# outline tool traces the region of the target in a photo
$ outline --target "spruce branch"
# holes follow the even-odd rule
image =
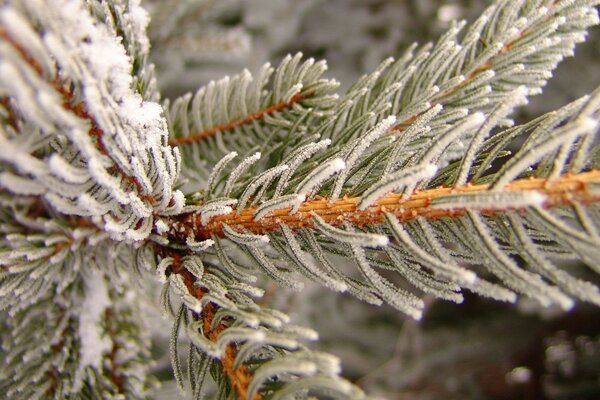
[[[124,46],[103,25],[94,25],[88,11],[77,4],[79,30],[72,32],[62,31],[59,24],[73,22],[77,15],[53,9],[53,18],[43,18],[33,9],[4,8],[2,16],[4,68],[3,91],[14,94],[10,104],[23,122],[18,123],[15,131],[3,132],[2,160],[11,168],[3,174],[3,179],[13,183],[20,182],[20,187],[11,185],[9,190],[23,194],[41,194],[62,214],[95,217],[116,236],[124,235],[140,239],[147,236],[151,228],[153,211],[178,210],[182,206],[183,195],[171,187],[178,175],[179,153],[169,148],[166,142],[166,125],[158,105],[141,99],[139,87],[132,87],[152,74],[140,70],[140,80],[135,81],[130,74],[131,64]],[[93,53],[109,47],[114,55],[98,64]],[[57,53],[72,51],[77,56],[74,62],[63,61]],[[28,146],[17,146],[16,132],[28,139]],[[43,26],[51,44],[43,42],[37,37]],[[40,93],[26,89],[30,84],[38,85]],[[127,209],[131,209],[137,218],[127,217]],[[54,143],[54,148],[39,150],[50,143]],[[130,35],[140,33],[138,25]],[[132,9],[139,9],[139,5],[129,4]],[[104,98],[105,103],[97,103],[97,98]],[[31,130],[30,121],[39,129]],[[37,21],[35,27],[31,26],[29,20]],[[109,112],[102,104],[111,104]],[[21,38],[29,38],[26,44]]]
[[[425,306],[421,294],[461,303],[464,290],[511,303],[520,295],[567,310],[579,299],[600,306],[599,287],[562,268],[561,260],[581,262],[595,274],[600,273],[599,166],[600,89],[523,125],[513,126],[510,114],[541,89],[560,61],[573,53],[575,44],[584,40],[588,28],[598,23],[597,0],[559,1],[496,1],[463,33],[465,22],[456,23],[434,44],[410,48],[400,60],[387,59],[375,71],[362,77],[342,97],[332,92],[338,83],[322,77],[327,65],[298,55],[285,57],[276,69],[267,64],[254,77],[247,71],[212,83],[161,107],[148,57],[147,15],[135,0],[94,1],[58,0],[46,8],[43,0],[5,1],[0,6],[0,327],[2,341],[0,390],[15,398],[120,396],[144,398],[154,383],[146,374],[150,342],[137,293],[129,284],[152,270],[164,284],[161,296],[164,311],[174,317],[170,348],[176,382],[183,390],[185,378],[179,352],[179,334],[185,332],[190,342],[186,372],[193,396],[200,399],[206,374],[210,372],[221,395],[255,400],[317,396],[362,399],[365,393],[342,378],[337,357],[308,349],[306,342],[318,339],[315,331],[291,324],[290,316],[254,301],[264,293],[257,285],[259,273],[292,290],[302,290],[299,274],[337,292],[347,292],[373,305],[385,303],[418,320]],[[391,277],[396,274],[412,285],[408,288]],[[516,152],[509,147],[524,138]]]
[[[275,69],[266,63],[254,77],[247,70],[237,75],[213,82],[199,89],[194,95],[188,94],[164,105],[169,123],[170,145],[177,145],[187,166],[183,169],[183,174],[192,181],[205,180],[213,166],[227,153],[235,151],[243,155],[255,151],[274,156],[283,155],[287,149],[285,144],[292,145],[302,142],[310,127],[330,115],[329,110],[339,97],[331,92],[339,85],[336,81],[321,77],[327,68],[325,62],[309,59],[302,62],[302,53],[288,56]]]
[[[533,205],[540,205],[546,209],[569,206],[579,204],[587,206],[600,201],[600,193],[595,189],[600,183],[600,172],[595,170],[574,174],[569,174],[552,179],[529,178],[512,181],[500,191],[490,190],[490,184],[468,184],[457,187],[439,187],[416,191],[408,196],[401,193],[389,193],[381,197],[364,209],[360,209],[361,197],[345,197],[330,203],[326,197],[302,202],[296,207],[297,211],[292,214],[292,207],[279,208],[260,218],[255,218],[256,207],[248,207],[238,212],[232,210],[229,214],[215,216],[206,223],[202,223],[202,212],[191,212],[172,217],[165,223],[172,228],[164,234],[170,241],[181,242],[191,235],[201,240],[211,239],[215,236],[225,237],[224,226],[228,226],[237,231],[260,235],[281,229],[282,223],[293,229],[308,228],[315,228],[314,217],[318,216],[332,226],[343,226],[347,223],[360,227],[383,222],[386,213],[392,214],[401,222],[419,218],[433,219],[450,218],[464,215],[467,210],[474,210],[483,215],[491,215],[521,209]],[[512,196],[517,202],[510,202]]]
[[[330,355],[309,351],[300,342],[316,339],[316,332],[289,324],[289,317],[282,313],[257,305],[248,296],[261,296],[262,292],[233,282],[219,271],[208,266],[202,266],[197,256],[184,256],[171,251],[163,255],[164,278],[166,282],[163,299],[165,308],[171,313],[170,286],[182,297],[183,303],[176,318],[172,340],[172,354],[178,383],[182,385],[182,373],[176,347],[180,324],[187,324],[187,331],[192,343],[218,363],[220,373],[227,377],[227,386],[219,388],[226,392],[230,387],[237,394],[237,398],[258,400],[264,397],[290,395],[307,390],[359,399],[365,398],[364,393],[337,376],[339,372],[339,361]],[[193,361],[189,361],[188,369],[194,392],[200,394],[203,378],[194,377]],[[281,387],[274,390],[270,387],[269,381]]]
[[[572,54],[575,44],[585,38],[585,28],[597,24],[598,18],[594,2],[584,6],[570,2],[541,1],[536,3],[501,1],[493,4],[460,36],[465,27],[464,21],[455,24],[434,44],[429,43],[419,48],[415,45],[408,49],[403,56],[396,61],[392,59],[385,60],[374,72],[359,79],[340,100],[334,114],[343,117],[325,122],[318,130],[322,136],[331,138],[336,143],[345,143],[372,125],[373,120],[359,121],[369,111],[380,119],[387,114],[396,114],[398,122],[396,130],[401,131],[418,117],[440,105],[445,108],[439,117],[463,110],[489,112],[498,104],[506,100],[517,87],[525,86],[529,95],[538,94],[559,62]],[[335,121],[346,121],[342,125]]]
[[[224,372],[229,379],[230,385],[237,394],[238,398],[243,399],[247,398],[248,385],[252,378],[252,376],[245,365],[243,364],[236,368],[234,366],[237,353],[237,347],[233,342],[227,345],[224,356],[220,360]],[[224,331],[227,327],[224,321],[219,323],[213,328],[213,322],[216,310],[220,307],[211,302],[207,304],[197,316],[201,323],[203,335],[213,342],[217,341],[220,333]],[[173,262],[166,272],[168,276],[171,273],[181,275],[188,291],[196,300],[201,301],[206,291],[199,287],[194,285],[197,280],[194,275],[183,267],[180,254],[176,253],[172,253]],[[261,396],[257,394],[252,397],[252,400],[260,400]]]
[[[76,95],[73,89],[69,89],[60,81],[58,76],[53,76],[48,82],[61,97],[62,103],[65,110],[86,121],[90,126],[88,133],[90,137],[94,138],[96,147],[102,155],[110,158],[111,156],[103,141],[104,132],[99,127],[93,116],[87,111],[84,102],[76,100]],[[40,64],[28,53],[26,49],[13,38],[8,33],[4,27],[0,26],[0,38],[11,45],[20,54],[23,59],[39,76],[42,80],[46,78],[43,70]],[[110,168],[114,169],[128,185],[130,190],[135,190],[143,201],[153,204],[156,201],[152,195],[145,193],[138,179],[133,176],[126,173],[119,165],[116,161],[112,160],[112,164]],[[15,111],[11,108],[9,109],[13,119]],[[4,104],[9,105],[6,99]],[[14,123],[12,125],[16,127]]]
[[[161,96],[158,90],[154,70],[154,66],[149,60],[150,41],[146,33],[146,27],[149,22],[149,15],[144,12],[140,12],[141,8],[138,2],[119,0],[108,2],[99,2],[92,0],[86,0],[86,4],[91,14],[100,21],[120,39],[127,54],[130,58],[131,72],[133,79],[132,85],[142,98],[149,101],[158,102]]]
[[[430,103],[432,108],[439,104],[443,105],[448,101],[447,97],[464,87],[469,86],[479,75],[489,71],[495,75],[494,66],[501,61],[504,54],[509,52],[523,43],[532,43],[540,33],[536,28],[536,25],[543,25],[555,17],[551,14],[542,17],[521,25],[520,29],[515,27],[511,30],[512,37],[510,37],[506,43],[502,43],[502,47],[486,59],[481,61],[480,65],[471,66],[463,72],[467,72],[467,75],[459,75],[458,79],[434,97]],[[421,113],[411,116],[400,122],[395,127],[394,131],[401,132],[427,110]],[[552,9],[556,7],[560,0],[545,5],[548,9]],[[494,47],[495,44],[487,43],[486,47]],[[474,32],[470,32],[469,35],[474,35]],[[532,74],[532,72],[527,73]]]
[[[245,125],[249,125],[256,121],[260,120],[278,111],[291,108],[296,104],[310,97],[311,93],[304,94],[302,93],[295,93],[289,101],[285,102],[281,102],[254,112],[246,116],[235,119],[223,124],[218,125],[204,130],[203,132],[191,133],[187,136],[170,139],[168,143],[172,146],[178,146],[183,144],[187,144],[206,139],[217,134],[219,132],[223,133]]]
[[[2,392],[14,399],[83,397],[104,398],[113,396],[144,397],[153,385],[153,378],[147,375],[150,342],[133,292],[125,299],[123,278],[127,279],[133,255],[127,244],[107,241],[111,213],[118,219],[123,216],[123,205],[148,190],[143,168],[132,168],[115,149],[115,137],[130,131],[135,122],[118,119],[117,102],[130,101],[130,106],[145,106],[140,95],[153,95],[147,78],[152,74],[143,68],[143,51],[130,36],[127,43],[136,47],[141,70],[135,93],[128,83],[132,82],[126,50],[115,45],[118,41],[102,23],[96,24],[81,2],[63,1],[46,10],[44,2],[3,3],[0,8],[0,55],[3,72],[0,78],[0,90],[3,96],[3,122],[0,130],[1,196],[0,282],[3,344],[1,358]],[[117,51],[103,61],[114,67],[110,79],[103,78],[101,63],[88,63],[100,44]],[[114,3],[112,12],[103,5],[89,4],[96,11],[102,9],[118,20],[124,11],[145,15],[137,2],[129,2],[125,9]],[[159,161],[160,169],[151,173],[155,184],[166,171]],[[137,34],[137,21],[122,32],[124,36]],[[99,268],[107,254],[112,254],[113,264]],[[130,234],[140,228],[129,216]],[[108,101],[98,108],[98,102],[90,101],[90,96]],[[114,209],[107,213],[101,203],[112,203]],[[119,197],[121,188],[125,188],[129,200]],[[119,145],[131,142],[126,133]],[[172,173],[176,174],[176,160],[171,160]],[[152,125],[147,124],[148,136],[152,137]],[[134,154],[128,159],[135,165]]]
[[[499,299],[515,301],[515,295],[476,277],[473,272],[458,266],[454,255],[436,241],[451,242],[458,240],[458,229],[466,229],[474,241],[487,239],[489,246],[474,248],[466,241],[464,252],[473,251],[487,261],[489,270],[510,288],[548,304],[555,302],[568,309],[574,303],[554,288],[536,283],[535,274],[523,273],[505,253],[513,254],[514,248],[497,247],[505,238],[498,234],[495,224],[514,211],[526,218],[536,209],[559,210],[582,206],[592,207],[599,200],[594,188],[599,176],[594,164],[587,161],[598,128],[599,91],[522,126],[513,127],[490,136],[490,132],[524,96],[519,87],[509,99],[497,105],[488,117],[475,113],[452,126],[442,125],[435,142],[421,142],[407,157],[402,152],[420,132],[428,133],[425,123],[443,112],[442,107],[415,120],[414,126],[398,139],[388,134],[397,120],[389,116],[353,142],[335,149],[329,139],[302,158],[305,164],[301,167],[292,162],[297,154],[304,154],[311,145],[298,146],[282,163],[244,182],[242,194],[234,189],[242,176],[235,172],[220,181],[219,176],[226,173],[223,163],[213,172],[206,203],[191,207],[188,212],[164,221],[165,240],[174,243],[213,243],[220,237],[231,241],[252,260],[253,264],[281,285],[300,289],[292,274],[271,259],[281,257],[298,272],[337,291],[349,290],[358,297],[376,304],[382,300],[419,319],[422,302],[383,279],[372,267],[396,270],[421,290],[461,302],[460,287]],[[359,261],[357,265],[367,281],[365,286],[358,286],[330,265],[327,254]],[[430,244],[439,249],[437,259],[423,256],[423,244],[413,244],[410,235],[420,235],[410,227],[408,237],[398,223],[410,225],[414,222],[427,227]],[[511,141],[530,132],[536,132],[532,139],[494,173],[485,172],[492,162],[501,159]],[[406,269],[407,250],[426,269],[435,264],[436,273],[418,278]],[[469,149],[464,157],[448,151],[461,136]],[[590,253],[575,246],[573,256],[594,265]],[[477,176],[478,180],[465,185],[443,186],[444,182],[459,182],[470,176]],[[597,290],[588,288],[579,297],[598,301]],[[228,258],[218,246],[216,254],[220,260]],[[445,224],[451,228],[451,234],[439,229]],[[557,219],[552,222],[557,230],[563,223]],[[233,153],[223,158],[229,162],[237,155]],[[567,239],[558,246],[573,247]],[[312,242],[305,235],[314,231]],[[503,260],[499,263],[489,252]],[[563,156],[554,158],[559,150]],[[311,255],[317,262],[306,258]],[[237,205],[235,212],[230,205]]]

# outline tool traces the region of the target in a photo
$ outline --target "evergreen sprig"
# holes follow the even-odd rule
[[[600,306],[598,287],[561,267],[565,261],[578,260],[598,275],[600,178],[599,157],[600,89],[534,120],[515,126],[510,115],[543,87],[560,61],[570,55],[592,25],[598,24],[597,0],[496,1],[470,26],[458,21],[434,44],[410,48],[399,60],[387,59],[375,71],[359,79],[342,97],[334,93],[338,83],[322,77],[327,64],[288,55],[275,70],[267,64],[253,77],[248,71],[217,81],[162,106],[148,55],[147,15],[137,1],[0,1],[0,300],[1,316],[0,390],[12,398],[146,398],[156,383],[147,373],[150,343],[140,281],[153,274],[164,284],[160,295],[163,311],[174,319],[169,350],[178,387],[201,399],[206,378],[211,375],[221,398],[263,399],[306,398],[366,398],[364,392],[341,377],[338,358],[310,349],[305,342],[317,340],[317,332],[292,324],[289,316],[260,302],[262,276],[287,289],[303,290],[299,274],[336,292],[348,292],[369,304],[388,304],[415,319],[423,318],[423,294],[461,303],[464,290],[510,303],[522,296],[570,310],[578,299]],[[391,272],[406,280],[413,288],[398,287],[389,277]],[[189,340],[187,360],[181,359],[182,334]]]

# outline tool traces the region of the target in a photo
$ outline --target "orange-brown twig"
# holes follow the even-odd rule
[[[313,93],[297,93],[287,102],[281,102],[264,109],[255,112],[243,117],[212,127],[201,132],[193,133],[187,136],[177,137],[169,140],[169,144],[172,146],[176,146],[200,141],[215,135],[219,132],[224,132],[229,131],[241,126],[250,124],[255,121],[259,120],[278,111],[290,108],[295,104],[311,96]]]
[[[277,230],[283,222],[293,229],[314,226],[312,215],[317,215],[333,226],[339,226],[347,222],[357,226],[384,222],[384,213],[393,213],[402,223],[419,217],[434,219],[464,215],[468,208],[439,209],[431,207],[432,200],[452,194],[483,192],[489,191],[488,185],[482,184],[476,185],[469,184],[456,188],[442,187],[418,191],[407,197],[397,193],[390,193],[382,197],[364,211],[357,208],[361,197],[345,197],[330,203],[324,198],[308,201],[301,204],[297,213],[290,215],[290,208],[279,209],[255,222],[253,215],[256,209],[252,207],[245,208],[240,213],[232,212],[226,215],[214,217],[205,227],[201,223],[201,213],[191,213],[173,218],[170,222],[171,229],[168,236],[180,242],[193,232],[197,239],[207,239],[214,235],[223,237],[223,225],[227,224],[235,230],[261,234]],[[600,194],[588,191],[588,184],[595,183],[600,184],[600,170],[594,170],[577,174],[567,174],[551,181],[546,179],[534,178],[517,180],[507,185],[503,190],[509,192],[521,192],[534,191],[544,195],[546,199],[542,207],[549,208],[577,203],[587,204],[600,201]],[[507,210],[500,205],[491,205],[487,208],[477,210],[484,215],[490,215]]]
[[[237,353],[237,346],[232,343],[227,345],[224,356],[220,360],[224,372],[229,379],[230,385],[237,394],[239,399],[246,399],[249,385],[253,377],[245,365],[234,368],[234,364]],[[194,286],[196,280],[194,276],[182,266],[181,257],[178,253],[169,251],[169,255],[175,260],[170,268],[170,273],[175,273],[181,275],[188,291],[190,294],[200,300],[206,292],[204,289]],[[202,321],[203,333],[207,338],[214,342],[218,339],[219,334],[227,328],[224,322],[219,323],[214,329],[211,329],[213,318],[219,307],[212,303],[208,303],[203,309],[199,316]],[[258,393],[254,395],[253,400],[259,400],[263,397]]]

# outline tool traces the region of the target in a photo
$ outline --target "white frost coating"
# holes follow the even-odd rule
[[[516,293],[501,286],[481,279],[477,279],[474,283],[470,284],[466,283],[461,285],[465,288],[472,292],[482,296],[487,297],[499,301],[511,303],[515,303],[517,301],[517,297]]]
[[[313,330],[313,329],[298,325],[287,324],[285,328],[285,333],[291,333],[298,337],[302,339],[302,340],[315,341],[319,339],[319,335],[317,331]]]
[[[297,168],[307,159],[317,152],[328,147],[331,143],[331,139],[326,139],[316,143],[310,143],[292,152],[284,161],[290,168],[281,175],[274,193],[274,197],[281,195],[282,191],[288,186],[290,178]],[[296,192],[299,193],[303,192]]]
[[[54,73],[54,66],[43,46],[39,36],[31,27],[25,19],[17,12],[11,8],[5,7],[0,14],[0,20],[2,25],[8,32],[11,37],[16,37],[20,38],[20,43],[26,51],[39,61],[44,70],[50,73]]]
[[[407,249],[430,265],[436,267],[435,271],[462,285],[463,283],[470,284],[474,283],[477,278],[475,273],[457,265],[450,260],[446,259],[441,260],[424,250],[412,240],[409,234],[398,220],[392,214],[386,213],[385,218],[388,225],[397,241],[407,247]],[[425,231],[425,238],[429,239],[427,236],[432,233]],[[441,250],[438,246],[435,250]],[[433,242],[433,240],[428,241]]]
[[[271,168],[260,175],[253,180],[246,188],[242,194],[239,200],[237,210],[238,215],[246,205],[246,204],[250,198],[256,191],[261,185],[267,185],[277,176],[289,169],[288,165],[284,164]],[[254,202],[259,200],[258,196],[255,197]]]
[[[382,121],[377,124],[374,128],[361,138],[351,150],[345,160],[346,164],[350,166],[356,162],[360,156],[372,142],[387,132],[396,122],[396,117],[392,115],[386,118]]]
[[[418,135],[424,135],[431,131],[431,127],[428,125],[433,118],[437,117],[444,108],[441,104],[437,104],[418,116],[414,122],[410,124],[394,143],[387,161],[381,175],[384,176],[388,175],[394,171],[397,162],[411,155],[411,152],[406,151],[406,146]],[[446,111],[445,115],[448,116],[451,112]],[[444,122],[438,120],[437,123],[440,124]],[[465,115],[468,113],[466,110]]]
[[[0,175],[0,187],[3,187],[13,193],[24,195],[36,195],[43,194],[46,190],[44,186],[33,180],[29,179],[7,172],[2,172]]]
[[[199,333],[199,328],[194,321],[187,326],[187,333],[190,341],[202,351],[211,357],[219,359],[222,356],[223,352],[216,344],[208,339],[203,335]]]
[[[190,256],[184,256],[182,263],[183,267],[191,273],[195,278],[199,280],[203,277],[205,268],[200,257],[192,255]],[[191,240],[192,245],[197,243],[201,245],[205,248],[215,243],[210,239],[199,243]]]
[[[323,284],[327,287],[338,292],[343,292],[347,290],[347,285],[342,281],[331,277],[324,271],[320,270],[311,258],[307,257],[307,253],[303,251],[294,234],[290,228],[285,224],[281,223],[281,228],[287,243],[292,253],[301,267],[303,267],[303,272],[311,278]]]
[[[132,28],[136,43],[136,45],[140,47],[139,51],[144,54],[148,53],[150,45],[146,32],[146,29],[150,21],[150,18],[147,11],[140,5],[140,0],[128,0],[128,13],[123,14],[127,25]]]
[[[548,260],[547,256],[540,252],[529,236],[523,222],[514,214],[509,214],[509,218],[511,222],[511,226],[516,234],[516,238],[519,240],[523,247],[535,262],[528,264],[532,267],[532,271],[543,275],[562,289],[568,294],[572,294],[581,299],[600,305],[600,295],[598,287],[590,283],[574,277],[560,268],[555,266]]]
[[[8,57],[14,55],[14,51],[6,56],[2,51],[2,57],[7,59],[0,59],[0,88],[3,92],[10,93],[15,101],[19,104],[27,107],[22,110],[24,116],[39,127],[47,129],[53,129],[52,120],[47,118],[48,113],[37,104],[36,93],[27,80],[21,75],[30,72],[25,70],[20,71],[18,66],[13,65]],[[40,84],[39,90],[48,89],[44,84]],[[42,80],[38,79],[36,84]],[[4,50],[2,47],[0,50]]]
[[[211,219],[217,216],[223,215],[227,215],[233,211],[232,207],[225,205],[215,204],[207,207],[203,207],[201,211],[201,223],[204,227],[209,223]]]
[[[141,226],[132,227],[125,232],[124,239],[130,241],[138,242],[143,240],[148,237],[151,233],[152,228],[153,224],[153,218],[147,218],[145,219],[141,219]]]
[[[103,356],[111,351],[112,346],[112,342],[102,326],[105,316],[106,310],[110,307],[111,303],[106,282],[102,273],[97,271],[93,271],[85,276],[85,296],[81,308],[81,313],[79,317],[78,335],[81,341],[80,351],[79,368],[78,375],[81,375],[83,369],[89,366],[97,370],[101,370]]]
[[[259,245],[263,245],[269,243],[269,238],[265,235],[258,235],[242,233],[237,232],[231,228],[227,224],[223,224],[223,231],[226,237],[236,243],[244,245],[252,245],[254,246]]]
[[[283,373],[290,374],[294,374],[300,376],[310,376],[316,374],[318,370],[317,366],[314,362],[305,360],[299,358],[295,359],[291,357],[285,357],[287,358],[275,359],[263,364],[254,372],[254,376],[248,387],[248,390],[246,400],[253,399],[261,386],[263,385],[265,381],[272,377]]]
[[[573,305],[573,300],[560,291],[556,286],[551,286],[542,279],[541,276],[523,269],[517,265],[516,261],[507,255],[501,248],[498,242],[490,228],[485,222],[481,216],[471,211],[466,212],[478,236],[477,244],[481,244],[481,250],[488,252],[490,260],[493,260],[494,267],[488,269],[501,279],[508,287],[535,299],[543,305],[548,305],[555,303],[559,305],[566,310],[570,309]]]
[[[252,297],[258,298],[262,298],[265,294],[265,290],[242,282],[237,282],[229,285],[230,290],[239,290]]]
[[[280,209],[289,208],[293,209],[289,211],[291,211],[304,201],[305,197],[303,194],[289,194],[291,195],[282,196],[265,202],[260,206],[256,210],[253,216],[256,222],[270,213]]]
[[[140,160],[136,157],[131,157],[130,160],[131,165],[133,174],[136,178],[138,183],[140,184],[141,188],[144,193],[152,193],[153,187],[152,183],[149,177],[145,175],[144,166]]]
[[[306,195],[313,192],[316,189],[328,178],[340,171],[346,168],[346,163],[341,158],[336,158],[316,168],[302,180],[295,191],[297,193]]]
[[[246,248],[258,266],[269,276],[278,283],[293,290],[298,291],[302,289],[304,285],[303,282],[296,279],[289,273],[278,269],[271,260],[261,249],[254,245],[247,245]]]
[[[377,234],[351,231],[343,230],[335,227],[329,224],[314,212],[313,211],[312,216],[316,226],[322,233],[334,240],[344,243],[346,243],[363,247],[384,247],[388,245],[390,239],[386,236]]]
[[[131,208],[131,211],[133,211],[134,215],[141,217],[151,217],[152,213],[152,208],[150,205],[143,201],[137,196],[132,192],[128,192],[128,196],[130,200],[129,204]]]
[[[158,265],[157,266],[156,272],[160,282],[165,283],[167,280],[166,273],[166,269],[170,266],[171,266],[174,260],[172,257],[167,257],[163,259],[162,259]]]
[[[392,191],[401,191],[408,190],[410,193],[420,181],[432,178],[437,173],[437,167],[432,164],[426,164],[404,169],[386,177],[366,191],[363,195],[357,206],[359,210],[365,210],[381,197]]]
[[[458,175],[454,183],[455,186],[460,186],[466,183],[469,173],[478,151],[485,138],[488,137],[492,129],[498,125],[500,121],[508,115],[516,107],[527,103],[527,96],[528,90],[526,86],[519,86],[509,94],[503,102],[498,106],[493,111],[487,118],[470,141],[468,149],[462,158]]]
[[[96,215],[101,215],[109,213],[111,209],[111,205],[109,202],[101,203],[93,197],[87,193],[81,193],[76,200],[78,206],[83,210],[87,210],[89,215],[93,216]]]
[[[341,362],[339,358],[331,354],[325,353],[315,353],[313,356],[315,360],[318,364],[320,370],[329,375],[339,375],[341,372]]]
[[[260,159],[262,155],[259,151],[250,156],[245,158],[230,174],[225,184],[225,187],[223,195],[228,197],[236,180],[249,168]]]
[[[131,215],[128,219],[122,220],[117,220],[113,218],[109,213],[102,218],[102,220],[105,225],[106,231],[112,234],[120,234],[126,232],[129,227],[133,224],[136,218],[135,215]]]
[[[231,327],[226,329],[220,333],[216,342],[217,347],[223,352],[228,344],[234,341],[236,342],[247,341],[261,343],[266,339],[265,333],[263,331],[240,327]]]
[[[211,172],[207,180],[206,186],[208,194],[214,190],[214,182],[222,172],[226,165],[235,158],[239,154],[234,151],[227,154],[220,159],[217,163]]]
[[[297,83],[292,86],[282,97],[282,101],[286,103],[290,102],[296,94],[297,94],[302,90],[303,86],[301,83]]]
[[[57,154],[53,154],[50,158],[48,162],[48,166],[50,167],[50,171],[56,176],[64,180],[65,182],[77,184],[83,183],[90,179],[89,175],[85,169],[81,168],[77,168],[73,166],[69,163],[63,158]]]
[[[201,212],[205,210],[209,210],[217,207],[226,206],[232,206],[236,204],[237,204],[237,199],[229,198],[218,198],[208,201],[203,205],[199,207],[199,211]]]
[[[481,192],[458,194],[454,194],[433,199],[431,203],[431,207],[437,209],[445,209],[449,210],[454,209],[515,209],[534,206],[542,206],[547,197],[542,193],[537,191],[522,191],[518,192],[514,191],[512,192]]]
[[[387,132],[396,122],[396,117],[392,115],[380,122],[360,139],[349,150],[344,160],[346,164],[346,169],[339,174],[335,182],[330,198],[331,202],[338,199],[341,193],[343,185],[347,178],[347,171],[352,168],[354,164],[367,149],[371,143]]]
[[[364,277],[387,303],[393,307],[407,314],[416,320],[422,319],[422,311],[424,307],[424,302],[412,294],[396,287],[387,280],[381,276],[370,266],[363,248],[358,244],[352,244],[352,250],[357,263]]]
[[[578,120],[581,124],[584,130],[595,130],[598,126],[599,125],[599,121],[595,119],[588,116],[584,116]]]
[[[214,245],[214,241],[212,239],[208,239],[200,242],[195,241],[195,239],[191,237],[187,237],[186,240],[186,244],[190,250],[198,252],[203,251]]]
[[[569,123],[558,129],[543,142],[534,147],[532,146],[522,149],[516,153],[506,165],[499,173],[498,179],[493,183],[491,189],[496,190],[500,190],[524,171],[532,165],[533,165],[550,152],[567,143],[572,143],[577,137],[594,134],[595,130],[596,122],[592,121],[592,125],[588,123],[588,117],[583,118],[579,118]]]
[[[137,240],[145,239],[150,232],[153,214],[160,214],[164,211],[174,211],[173,201],[179,192],[172,189],[179,173],[178,154],[166,144],[168,133],[161,106],[156,103],[143,100],[134,87],[134,81],[131,75],[131,60],[112,28],[96,21],[82,2],[74,0],[58,0],[50,2],[39,0],[24,0],[21,6],[2,10],[0,16],[11,38],[18,42],[44,71],[42,76],[24,60],[8,42],[0,46],[1,70],[0,89],[11,96],[20,110],[25,110],[28,119],[48,138],[60,134],[66,136],[65,147],[70,154],[80,154],[82,160],[64,160],[55,154],[40,161],[46,165],[46,172],[33,174],[36,181],[45,186],[47,194],[54,204],[60,204],[63,212],[76,215],[103,216],[107,209],[111,218],[104,218],[108,225],[127,229],[110,229],[114,238]],[[140,48],[135,50],[144,54],[149,49],[145,29],[148,22],[148,16],[137,0],[128,2],[127,10],[122,16]],[[73,82],[75,92],[80,93],[87,115],[79,116],[63,106],[66,95],[56,89],[53,76],[59,68],[62,80]],[[74,193],[81,193],[83,184],[97,184],[97,189],[88,193],[91,197],[73,201]],[[7,158],[16,167],[29,150],[22,148]],[[33,26],[45,33],[40,40],[32,38]],[[56,185],[56,179],[44,179],[44,175],[57,178],[66,184]],[[95,135],[90,135],[90,127],[97,130]],[[131,214],[136,214],[136,220],[130,221]],[[27,9],[27,13],[20,14],[20,9]]]
[[[169,226],[161,219],[156,219],[154,225],[155,223],[156,232],[160,235],[161,235],[169,231]]]
[[[170,215],[177,214],[183,211],[185,204],[185,196],[182,191],[177,190],[172,193],[172,199],[173,205],[165,209],[162,214],[166,215]]]
[[[434,163],[440,155],[442,151],[454,142],[465,136],[484,122],[485,118],[484,114],[480,112],[477,112],[466,117],[457,125],[451,128],[440,137],[438,137],[436,141],[421,158],[420,163],[428,164],[429,163]]]

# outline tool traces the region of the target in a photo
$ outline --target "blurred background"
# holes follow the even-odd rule
[[[427,298],[428,308],[422,321],[415,322],[387,307],[372,307],[346,295],[338,295],[310,284],[300,293],[290,293],[264,281],[267,294],[263,302],[290,314],[295,322],[317,329],[321,338],[316,347],[341,357],[345,376],[372,394],[392,399],[589,399],[600,400],[600,309],[580,303],[570,312],[544,308],[522,298],[517,305],[507,305],[467,295],[464,303],[459,305]],[[328,75],[340,80],[340,94],[362,74],[371,71],[387,56],[400,56],[410,43],[435,40],[456,19],[474,20],[490,1],[478,0],[145,0],[152,17],[149,33],[158,82],[164,97],[172,98],[197,89],[211,80],[238,73],[245,68],[254,73],[266,61],[276,64],[285,54],[301,51],[308,57],[328,60]],[[522,122],[563,105],[596,88],[600,83],[600,28],[595,28],[588,41],[577,48],[576,56],[563,62],[542,95],[535,97],[514,118]],[[157,328],[154,336],[156,362],[154,372],[164,384],[156,398],[165,399],[182,398],[173,383],[168,351],[169,325],[159,317],[151,324]],[[569,269],[586,271],[578,265],[568,265]]]

